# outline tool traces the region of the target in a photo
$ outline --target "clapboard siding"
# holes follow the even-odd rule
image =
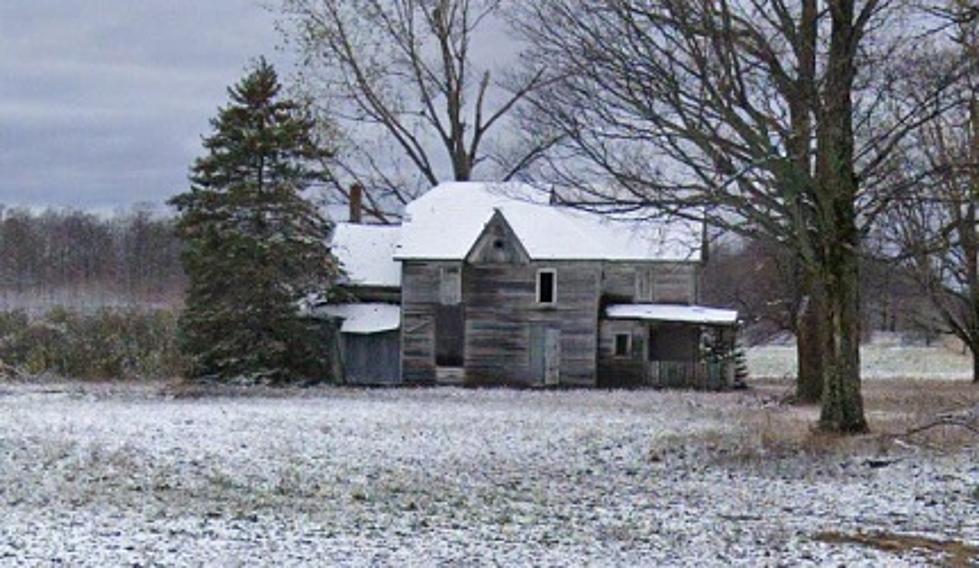
[[[466,265],[463,275],[463,300],[466,307],[466,377],[472,383],[500,382],[536,385],[541,379],[532,359],[531,334],[535,327],[556,329],[561,331],[560,375],[562,384],[595,385],[597,367],[595,359],[601,276],[601,262],[564,262],[484,263]],[[553,269],[556,273],[557,301],[555,305],[538,305],[536,294],[537,273],[540,269]]]
[[[605,264],[603,275],[603,293],[611,302],[638,303],[647,302],[693,304],[698,301],[698,291],[699,265],[694,263],[654,262],[609,262]],[[639,293],[643,287],[639,282],[645,278],[648,285],[648,297],[641,297]]]
[[[630,387],[642,385],[646,379],[648,366],[646,347],[648,343],[647,326],[641,322],[625,321],[612,321],[606,320],[601,322],[599,345],[599,385],[605,387]],[[625,357],[615,356],[615,337],[619,334],[629,334],[631,338],[631,353]]]
[[[408,383],[430,383],[436,380],[435,349],[435,323],[437,308],[440,302],[440,289],[441,272],[443,267],[458,266],[460,263],[442,262],[402,262],[402,368],[403,380]]]
[[[399,383],[401,379],[400,362],[401,351],[398,331],[370,334],[344,334],[342,355],[345,379],[348,384],[363,385],[387,385]]]
[[[540,346],[533,346],[534,337],[543,337],[533,330],[555,329],[560,331],[560,384],[580,386],[640,384],[647,373],[648,328],[641,323],[600,321],[601,302],[637,302],[637,275],[646,274],[649,280],[642,294],[648,293],[652,302],[696,303],[698,268],[696,263],[584,261],[530,261],[508,239],[513,237],[502,223],[489,239],[481,239],[467,262],[405,260],[402,264],[402,359],[403,379],[411,384],[436,381],[435,346],[437,306],[446,301],[441,271],[447,267],[461,267],[462,281],[461,297],[464,313],[464,371],[466,384],[499,384],[540,385]],[[537,304],[536,276],[542,268],[556,271],[557,301],[554,306]],[[633,334],[633,350],[630,358],[614,357],[614,335],[621,328]],[[689,339],[683,338],[683,358],[690,352]],[[502,246],[493,243],[495,239],[504,239]]]

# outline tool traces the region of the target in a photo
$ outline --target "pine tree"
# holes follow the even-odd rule
[[[329,349],[317,323],[300,315],[300,303],[312,294],[326,294],[339,272],[326,242],[331,227],[315,205],[302,194],[315,183],[325,180],[330,174],[319,165],[327,154],[317,142],[313,122],[296,103],[280,97],[281,86],[274,68],[261,58],[238,84],[228,89],[230,101],[211,122],[213,133],[204,139],[205,154],[191,167],[191,189],[169,201],[180,212],[176,230],[185,243],[183,261],[189,280],[185,309],[180,322],[181,347],[190,361],[189,377],[197,379],[275,383],[324,379],[330,370]]]

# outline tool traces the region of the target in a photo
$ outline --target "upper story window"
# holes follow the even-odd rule
[[[551,269],[540,269],[537,274],[537,281],[536,292],[538,304],[545,305],[555,305],[557,301],[557,275],[555,270]]]
[[[635,298],[635,302],[649,302],[653,300],[653,285],[652,270],[641,267],[636,269]]]
[[[441,305],[456,305],[461,303],[462,299],[462,282],[461,267],[455,266],[447,266],[441,268],[439,297]]]

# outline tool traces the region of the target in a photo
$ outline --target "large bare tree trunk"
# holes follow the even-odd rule
[[[854,88],[856,48],[862,26],[856,21],[854,0],[833,0],[829,3],[832,25],[828,62],[819,124],[817,173],[823,245],[821,259],[830,324],[830,350],[826,367],[820,426],[825,430],[842,433],[858,433],[867,431],[861,391],[859,346],[860,338],[859,257],[860,239],[855,208],[858,185],[855,172],[852,93]]]
[[[798,74],[790,91],[789,104],[792,136],[788,143],[788,150],[796,166],[797,184],[811,184],[812,158],[813,112],[816,87],[816,56],[818,27],[818,9],[816,0],[802,0],[797,40],[795,46],[798,62]],[[796,330],[798,370],[796,398],[800,403],[818,403],[822,397],[824,377],[824,362],[827,351],[827,314],[824,289],[805,258],[799,258],[801,276],[800,282],[802,301],[795,323]],[[802,211],[802,203],[796,203],[795,218],[799,250],[811,249],[809,218]]]
[[[843,433],[863,433],[868,429],[864,414],[860,374],[860,336],[859,261],[857,252],[856,227],[851,225],[853,235],[832,246],[831,250],[827,251],[826,282],[827,301],[830,318],[830,348],[825,369],[825,378],[820,425],[825,430]]]
[[[824,363],[828,351],[827,330],[827,310],[825,292],[820,282],[814,276],[804,276],[804,299],[796,320],[798,372],[796,387],[796,400],[801,403],[819,403],[822,398],[824,379]]]
[[[973,378],[972,382],[975,384],[979,384],[979,345],[970,345],[969,348],[972,354],[973,362]]]

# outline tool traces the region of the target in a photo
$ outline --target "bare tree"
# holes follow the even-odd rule
[[[519,80],[505,81],[495,79],[490,69],[476,66],[473,51],[481,50],[482,60],[492,60],[494,52],[506,54],[508,43],[500,19],[502,0],[283,0],[286,32],[295,41],[306,61],[300,84],[312,101],[343,127],[346,144],[341,147],[334,170],[341,174],[335,193],[348,200],[346,185],[354,181],[366,190],[365,207],[368,214],[385,223],[396,217],[400,206],[442,180],[470,181],[480,166],[491,161],[496,168],[493,178],[508,180],[534,160],[551,142],[531,142],[518,150],[492,139],[523,99],[545,82],[542,68]]]
[[[581,186],[594,179],[582,201],[607,211],[670,209],[673,214],[704,218],[710,223],[750,238],[771,241],[791,249],[815,291],[823,293],[826,305],[812,311],[826,336],[807,342],[819,352],[823,388],[821,426],[833,431],[858,432],[866,430],[860,391],[859,360],[860,321],[859,260],[863,235],[902,188],[885,184],[894,165],[893,154],[927,118],[932,106],[902,100],[896,87],[903,79],[891,64],[928,46],[927,42],[907,40],[905,3],[894,0],[832,0],[820,11],[815,0],[804,0],[791,7],[778,0],[713,1],[649,0],[584,1],[551,0],[533,9],[522,19],[537,62],[553,62],[561,80],[535,94],[539,123],[564,135],[561,152],[545,174],[560,182]]]
[[[896,245],[901,257],[935,310],[919,314],[926,326],[954,334],[968,347],[974,357],[973,381],[979,383],[979,235],[977,231],[979,200],[979,7],[962,0],[951,0],[948,5],[933,11],[954,29],[954,44],[942,55],[954,59],[964,59],[966,71],[948,96],[955,102],[915,134],[915,143],[904,155],[907,166],[898,174],[916,181],[916,192],[893,206],[881,231],[887,241]],[[932,76],[932,66],[929,62],[917,70],[924,84],[937,80]]]
[[[774,243],[757,240],[749,240],[741,242],[727,243],[723,242],[713,245],[703,271],[703,286],[702,290],[704,301],[714,305],[728,306],[737,309],[749,344],[770,339],[775,335],[785,332],[798,333],[802,303],[805,299],[798,265],[791,251]]]

